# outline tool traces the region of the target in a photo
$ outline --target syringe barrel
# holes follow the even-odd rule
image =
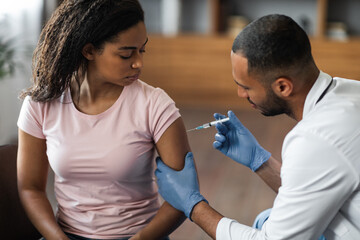
[[[208,128],[212,125],[209,123],[205,123],[207,124],[203,124],[202,127],[204,128]]]
[[[216,125],[218,123],[223,123],[229,121],[229,117],[225,118],[219,120],[213,121],[208,124],[211,126]]]

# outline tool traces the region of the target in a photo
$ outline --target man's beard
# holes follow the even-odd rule
[[[261,104],[257,105],[257,106],[263,116],[274,116],[278,115],[283,114],[291,115],[291,111],[286,101],[280,98],[276,95],[274,93],[271,89],[268,89],[266,93],[266,99]],[[254,104],[249,98],[248,100],[249,102]]]

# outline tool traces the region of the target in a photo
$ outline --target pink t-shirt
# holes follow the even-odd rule
[[[166,130],[180,115],[173,101],[164,91],[138,80],[124,88],[120,96],[114,104],[104,112],[97,115],[87,115],[77,110],[72,102],[69,89],[60,98],[51,102],[41,103],[32,101],[30,97],[25,97],[18,121],[18,127],[29,134],[46,140],[49,163],[55,174],[55,191],[58,204],[57,219],[64,231],[90,238],[111,239],[132,236],[146,225],[156,213],[159,207],[158,194],[153,172],[154,164],[155,144]]]

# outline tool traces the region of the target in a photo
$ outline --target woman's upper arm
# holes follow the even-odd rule
[[[184,166],[184,160],[187,152],[191,151],[188,141],[186,132],[185,127],[183,121],[181,117],[180,117],[172,123],[162,135],[156,144],[157,151],[161,157],[162,161],[168,166],[176,170],[181,170]]]
[[[37,138],[19,129],[19,135],[18,133],[19,141],[17,161],[17,167],[18,181],[19,189],[38,190],[45,191],[49,164],[46,153],[46,140],[44,139]]]

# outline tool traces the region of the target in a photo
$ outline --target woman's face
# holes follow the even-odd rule
[[[89,61],[88,68],[88,78],[89,82],[94,81],[99,84],[103,83],[108,84],[113,84],[121,86],[129,85],[139,78],[143,64],[143,54],[145,51],[145,46],[147,42],[147,35],[145,26],[143,22],[139,22],[139,23],[128,29],[122,32],[120,32],[114,40],[110,42],[106,42],[101,50],[93,50],[90,58],[86,57]]]

